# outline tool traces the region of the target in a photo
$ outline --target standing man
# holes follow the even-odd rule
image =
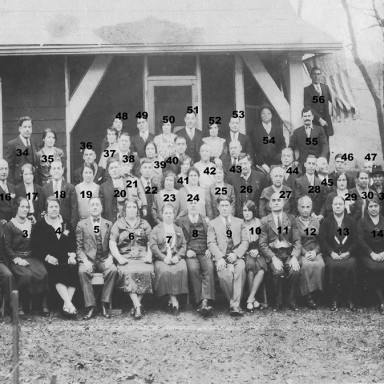
[[[74,172],[73,180],[75,186],[83,181],[82,174],[84,169],[84,165],[86,164],[90,166],[90,167],[94,169],[94,175],[93,180],[96,184],[100,185],[103,183],[104,179],[104,170],[103,168],[98,166],[96,162],[96,154],[94,150],[92,149],[85,148],[83,153],[83,157],[84,163],[81,167],[77,168]]]
[[[239,141],[232,141],[229,145],[229,154],[224,154],[222,157],[222,165],[224,169],[225,173],[227,177],[232,174],[235,173],[239,166],[239,157],[241,153],[242,149],[242,147]]]
[[[293,190],[294,188],[294,183],[296,179],[302,174],[302,166],[296,162],[294,162],[294,153],[291,147],[287,147],[282,150],[281,157],[281,164],[277,165],[279,167],[281,167],[284,171],[284,177],[283,184],[289,187]],[[271,171],[276,165],[271,166]]]
[[[240,133],[240,118],[231,116],[229,122],[229,126],[230,130],[229,134],[226,139],[227,144],[229,148],[229,146],[231,142],[236,141],[240,142],[243,151],[251,156],[255,156],[254,155],[250,138],[247,135]]]
[[[271,212],[268,216],[261,219],[261,232],[259,240],[259,249],[261,254],[268,262],[272,271],[275,291],[275,302],[273,310],[276,311],[280,310],[283,304],[283,294],[282,279],[288,280],[288,304],[292,310],[297,311],[296,298],[296,293],[300,277],[300,266],[299,259],[301,252],[301,244],[299,231],[295,225],[294,220],[283,211],[283,199],[276,193],[271,196],[270,204]]]
[[[137,154],[140,159],[144,158],[146,157],[145,150],[145,146],[149,141],[153,141],[154,137],[154,135],[150,133],[149,132],[148,122],[147,119],[142,117],[143,118],[137,118],[137,127],[139,131],[139,134],[135,135],[131,138],[131,151]]]
[[[236,218],[231,215],[231,204],[227,196],[221,195],[218,199],[218,208],[221,215],[210,222],[208,228],[208,248],[214,259],[220,283],[220,286],[230,304],[230,316],[243,316],[244,312],[240,307],[240,302],[242,297],[244,284],[246,279],[244,255],[248,248],[249,244],[247,230],[243,224],[243,220]]]
[[[314,124],[323,127],[326,137],[329,142],[329,136],[334,136],[334,131],[331,117],[329,111],[329,103],[333,104],[332,103],[332,96],[328,85],[320,83],[321,77],[322,76],[321,69],[316,66],[312,68],[311,73],[312,84],[304,88],[304,106],[311,108],[315,116],[314,120]]]
[[[8,142],[4,151],[4,159],[8,162],[9,170],[9,182],[14,186],[22,182],[21,169],[22,166],[27,163],[31,164],[36,168],[36,147],[31,140],[32,128],[32,121],[30,117],[20,117],[18,124],[20,133],[18,137]]]
[[[114,118],[112,125],[112,128],[115,128],[117,131],[117,140],[119,139],[122,132],[123,127],[123,123],[121,119],[119,118]],[[107,135],[103,140],[101,146],[101,154],[103,155],[105,149],[107,149],[109,145]]]
[[[0,222],[3,226],[5,224],[14,217],[13,206],[16,195],[16,191],[14,186],[7,181],[9,173],[9,169],[7,161],[1,158],[0,163],[0,196],[3,196],[0,199]]]
[[[163,171],[163,173],[167,171],[173,171],[178,176],[181,172],[181,166],[184,160],[184,158],[187,153],[186,154],[187,148],[187,142],[184,136],[176,136],[174,140],[174,150],[170,155],[170,156],[165,159],[166,166]],[[177,157],[177,161],[173,159]]]
[[[304,108],[302,111],[302,116],[304,125],[296,129],[293,133],[290,139],[289,145],[294,151],[298,150],[298,157],[297,159],[300,164],[304,163],[309,155],[313,155],[317,158],[322,157],[328,158],[329,154],[329,145],[325,134],[323,128],[312,124],[314,117],[311,108]]]
[[[176,133],[177,135],[185,138],[187,146],[186,154],[191,157],[194,163],[199,160],[199,154],[200,148],[202,144],[202,133],[197,127],[197,118],[196,114],[193,110],[191,113],[186,112],[184,120],[185,122],[185,127]]]
[[[94,316],[94,311],[96,304],[92,284],[93,273],[98,272],[102,273],[104,278],[104,284],[102,294],[102,313],[105,318],[110,318],[108,311],[116,279],[118,274],[117,269],[113,262],[113,258],[109,251],[109,240],[112,223],[106,220],[101,217],[102,207],[100,199],[94,197],[89,200],[89,205],[91,216],[84,220],[80,221],[76,229],[77,247],[77,258],[79,262],[79,277],[84,296],[85,305],[87,312],[83,319],[88,320]]]
[[[42,196],[39,197],[40,203],[40,212],[44,212],[46,210],[45,205],[48,197],[53,196],[60,200],[60,213],[64,220],[70,222],[73,228],[76,228],[78,220],[78,207],[76,191],[74,186],[63,179],[64,169],[63,165],[61,161],[52,161],[50,171],[52,178],[42,189]]]
[[[192,201],[187,204],[188,214],[178,218],[174,223],[182,229],[187,243],[186,260],[188,271],[189,279],[191,283],[194,294],[195,303],[199,306],[197,310],[202,316],[210,316],[213,312],[212,303],[215,299],[214,264],[207,246],[207,240],[208,226],[206,218],[198,213],[197,206],[197,201]]]

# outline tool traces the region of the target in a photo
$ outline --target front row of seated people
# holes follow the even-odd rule
[[[47,295],[53,285],[63,301],[63,314],[67,317],[76,316],[77,312],[72,300],[76,289],[81,286],[86,308],[85,321],[95,315],[95,297],[92,286],[93,272],[103,273],[104,283],[101,299],[103,316],[108,318],[112,292],[116,288],[128,294],[133,304],[131,315],[136,319],[142,318],[142,297],[151,293],[159,297],[167,296],[168,310],[178,316],[180,309],[180,296],[190,293],[201,316],[212,315],[215,304],[215,271],[222,292],[228,301],[230,316],[242,316],[241,301],[247,281],[247,311],[252,312],[261,305],[255,297],[267,273],[271,274],[274,291],[273,310],[278,311],[283,307],[285,295],[288,306],[294,311],[298,311],[297,298],[302,295],[310,308],[317,308],[314,293],[328,287],[332,312],[338,309],[341,297],[345,297],[350,310],[356,311],[355,301],[358,274],[368,273],[377,298],[379,312],[384,313],[384,244],[383,240],[384,220],[380,213],[381,203],[376,196],[365,201],[366,208],[358,223],[347,211],[344,199],[336,193],[331,202],[332,212],[321,222],[313,212],[313,203],[311,197],[303,196],[298,199],[296,218],[284,210],[285,202],[280,193],[272,193],[268,204],[270,212],[261,219],[257,219],[258,206],[249,199],[242,206],[242,219],[234,216],[232,201],[225,193],[217,198],[218,216],[211,221],[200,213],[198,201],[188,201],[186,213],[177,217],[177,205],[166,202],[157,208],[162,219],[153,229],[141,215],[138,199],[125,198],[119,218],[114,223],[102,217],[103,204],[100,198],[94,196],[88,200],[90,216],[78,223],[76,229],[60,213],[60,200],[50,196],[46,202],[44,217],[34,225],[28,218],[30,207],[27,199],[19,196],[15,203],[15,215],[4,227],[5,264],[0,264],[3,270],[9,268],[8,273],[2,273],[2,278],[13,279],[20,294],[20,316],[28,311],[31,297],[40,298],[43,313],[48,314]],[[175,178],[170,175],[164,186],[170,191]]]

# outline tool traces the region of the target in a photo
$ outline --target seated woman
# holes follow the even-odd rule
[[[83,166],[82,175],[83,181],[75,186],[76,195],[77,195],[78,208],[79,220],[85,219],[90,216],[89,205],[89,199],[92,197],[99,197],[99,190],[100,186],[93,181],[94,177],[95,170],[94,166],[85,163]]]
[[[219,132],[219,125],[215,123],[213,124],[208,124],[209,135],[211,135],[209,137],[205,137],[202,139],[204,143],[208,145],[210,149],[211,156],[215,158],[215,160],[228,153],[228,149],[227,144],[225,139],[218,136]]]
[[[152,141],[149,141],[145,144],[144,149],[146,156],[145,158],[151,160],[152,162],[153,167],[152,168],[152,172],[151,176],[156,183],[160,183],[161,178],[164,167],[162,167],[162,163],[160,162],[164,161],[164,158],[158,155],[156,144]],[[141,161],[143,160],[142,158]]]
[[[187,203],[190,201],[197,201],[197,207],[198,213],[205,217],[206,216],[205,196],[205,192],[203,188],[199,186],[199,182],[200,174],[196,167],[191,167],[187,172],[187,178],[188,182],[183,184],[183,188],[181,188],[179,192],[180,202],[181,206],[187,210]]]
[[[188,170],[193,166],[192,158],[187,155],[182,155],[179,160],[180,164],[181,171],[177,176],[177,180],[176,189],[181,189],[183,186],[187,181],[186,176],[187,178],[187,174]]]
[[[174,140],[176,136],[172,131],[172,125],[169,121],[165,122],[161,119],[160,125],[162,132],[162,133],[154,137],[154,142],[157,147],[159,155],[165,159],[171,155],[171,149],[174,145]]]
[[[362,252],[360,260],[364,270],[368,272],[368,281],[374,290],[377,296],[379,302],[378,309],[381,314],[384,314],[384,244],[383,240],[384,226],[384,218],[380,213],[380,201],[377,197],[367,201],[367,207],[368,213],[359,221],[358,228],[358,236],[360,248]]]
[[[194,164],[195,168],[199,169],[200,175],[199,183],[201,187],[205,190],[215,181],[214,179],[216,164],[210,161],[211,155],[211,150],[209,145],[203,144],[200,148],[200,161]]]
[[[63,301],[63,315],[67,317],[72,317],[76,315],[77,311],[72,301],[78,282],[78,271],[76,257],[76,234],[74,229],[69,222],[64,221],[60,214],[60,201],[52,196],[47,198],[45,209],[46,215],[34,227],[32,231],[31,242],[32,256],[43,261],[48,272],[48,276],[50,284],[54,284],[56,289]]]
[[[106,149],[102,151],[99,163],[99,167],[101,167],[105,169],[107,169],[107,163],[108,159],[114,156],[117,151],[118,147],[117,143],[119,134],[119,132],[116,128],[112,127],[111,127],[107,129],[106,141],[107,139],[107,147]]]
[[[152,207],[152,216],[155,222],[158,224],[163,220],[162,212],[162,208],[164,204],[169,204],[173,206],[175,210],[175,219],[184,215],[187,213],[186,207],[181,205],[180,199],[179,192],[175,187],[176,181],[176,176],[174,172],[170,171],[165,171],[162,177],[161,185],[160,186],[161,190],[155,195]]]
[[[171,204],[166,203],[162,207],[163,222],[157,225],[152,231],[150,237],[150,248],[156,261],[154,265],[155,273],[155,279],[154,288],[157,296],[161,297],[165,295],[169,295],[169,300],[168,305],[170,310],[173,315],[179,315],[179,306],[178,295],[184,294],[188,294],[188,276],[186,263],[184,259],[186,251],[186,241],[184,237],[182,229],[178,227],[174,224],[175,217],[174,208]]]
[[[22,197],[26,198],[29,202],[29,207],[30,207],[28,216],[31,220],[34,225],[41,217],[39,198],[42,198],[42,190],[40,186],[34,183],[34,179],[35,169],[31,164],[24,164],[21,168],[23,182],[15,187],[15,191],[16,197]]]
[[[50,171],[51,166],[52,162],[58,160],[62,162],[64,167],[66,168],[66,160],[64,152],[62,149],[55,147],[55,145],[57,138],[56,133],[50,128],[45,128],[42,136],[43,146],[36,154],[37,158],[36,165],[37,163],[37,183],[42,186],[48,183],[52,178]]]
[[[334,191],[328,194],[321,213],[324,217],[328,217],[328,216],[333,214],[332,204],[334,197],[339,196],[343,198],[345,202],[345,213],[353,217],[358,213],[361,217],[362,205],[362,199],[357,199],[357,194],[353,195],[351,191],[347,190],[348,180],[346,173],[342,171],[342,173],[336,175],[333,179],[334,187]]]
[[[129,294],[134,306],[131,313],[136,319],[142,318],[141,303],[144,294],[153,294],[154,269],[152,263],[152,256],[148,244],[149,236],[151,232],[151,228],[146,220],[140,218],[140,212],[137,200],[127,199],[125,203],[125,217],[121,217],[115,222],[112,228],[109,243],[110,251],[112,255],[117,261],[118,278],[116,284],[118,288]]]
[[[334,197],[332,205],[333,209],[333,214],[324,219],[320,227],[319,237],[321,248],[325,261],[325,272],[326,280],[331,297],[331,311],[338,311],[338,288],[340,287],[345,291],[351,311],[357,311],[353,301],[353,295],[357,280],[356,265],[354,254],[357,243],[357,226],[355,220],[351,217],[345,214],[345,203],[341,196]]]
[[[15,201],[14,206],[16,214],[4,227],[5,245],[5,250],[6,256],[9,262],[9,267],[15,279],[16,287],[19,292],[20,301],[19,314],[24,316],[24,311],[29,312],[29,308],[31,295],[39,295],[42,300],[42,311],[43,315],[49,315],[49,310],[47,306],[48,280],[48,276],[47,271],[43,263],[37,258],[32,255],[30,243],[31,242],[32,222],[27,218],[29,211],[29,203],[27,199],[19,196]]]
[[[311,198],[307,196],[304,196],[298,199],[298,207],[299,215],[295,220],[295,224],[296,224],[300,234],[302,247],[301,252],[302,257],[301,260],[301,274],[299,287],[301,295],[305,298],[309,308],[316,309],[317,305],[312,296],[314,292],[323,290],[324,272],[325,266],[320,249],[319,238],[319,233],[320,225],[319,220],[312,215],[312,206],[313,206]]]
[[[253,313],[255,309],[260,307],[260,303],[254,298],[263,281],[264,275],[267,270],[267,264],[265,259],[259,252],[258,248],[259,242],[259,234],[261,230],[260,225],[260,220],[254,215],[257,211],[256,205],[253,201],[249,200],[243,204],[243,211],[244,225],[247,230],[249,244],[249,248],[245,255],[245,265],[247,276],[249,295],[247,301],[247,312]]]

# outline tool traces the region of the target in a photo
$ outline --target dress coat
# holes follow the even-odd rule
[[[190,233],[190,222],[189,215],[187,214],[175,220],[175,224],[183,230],[183,232],[187,245],[191,238]],[[204,231],[207,235],[208,229],[208,224],[206,219],[203,215],[199,214],[198,213],[199,219],[201,219],[203,223]],[[186,249],[188,250],[188,246]]]
[[[14,186],[10,183],[7,180],[7,187],[10,195],[10,199],[7,198],[6,193],[0,185],[0,196],[4,196],[0,199],[0,220],[4,220],[8,221],[11,220],[14,215],[14,204],[16,196],[16,190]]]
[[[117,220],[118,214],[122,211],[122,207],[120,203],[119,204],[115,195],[115,188],[112,179],[109,179],[103,183],[100,187],[99,192],[99,197],[101,201],[103,209],[102,213],[102,217],[107,220],[113,223]]]
[[[311,187],[310,183],[306,174],[303,175],[295,180],[294,193],[295,194],[296,204],[299,198],[306,195],[310,197],[313,203],[313,212],[317,215],[321,214],[324,202],[326,197],[325,192],[325,186],[321,185],[320,179],[315,176],[314,179],[314,188],[309,188]],[[320,188],[320,192],[315,192],[317,186]]]
[[[41,210],[40,200],[42,197],[42,188],[38,185],[34,183],[33,186],[33,193],[37,193],[36,197],[35,195],[31,196],[30,201],[30,205],[32,200],[32,202],[34,209],[34,216],[36,220],[40,220],[41,216]],[[27,198],[26,194],[26,190],[24,182],[21,183],[15,187],[16,194],[16,198],[19,197],[23,197]]]
[[[328,85],[320,83],[322,94],[324,98],[324,102],[322,104],[317,98],[318,102],[314,102],[314,96],[318,98],[320,95],[312,84],[304,88],[304,106],[311,108],[314,114],[314,124],[319,125],[319,118],[321,118],[328,123],[328,127],[324,127],[328,136],[334,136],[334,131],[332,121],[329,111],[329,103],[333,104],[332,103],[332,95],[328,86]]]
[[[147,142],[153,141],[155,136],[152,134],[148,132],[148,136],[146,141],[144,142],[143,138],[139,134],[132,136],[131,137],[131,150],[132,152],[136,152],[139,158],[144,158],[146,157],[145,150],[145,146]]]

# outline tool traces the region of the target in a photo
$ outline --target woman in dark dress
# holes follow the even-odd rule
[[[60,201],[52,196],[47,199],[45,208],[47,213],[42,220],[35,225],[32,232],[31,241],[32,254],[35,258],[43,261],[48,272],[48,276],[50,284],[54,284],[57,291],[64,302],[63,309],[63,314],[67,317],[72,317],[78,313],[72,301],[78,282],[78,271],[76,257],[76,234],[70,223],[64,221],[60,214]]]
[[[364,270],[368,272],[368,280],[377,295],[378,300],[379,302],[378,309],[381,314],[384,314],[384,242],[383,238],[384,230],[384,218],[380,213],[380,202],[378,198],[375,198],[367,201],[367,205],[368,213],[359,221],[358,230],[359,245],[360,245],[362,254],[360,260]]]
[[[181,294],[188,294],[188,278],[186,262],[184,261],[186,250],[186,241],[184,237],[182,229],[173,224],[175,216],[174,208],[171,204],[165,203],[162,208],[162,212],[163,222],[157,225],[152,231],[150,237],[150,248],[156,260],[154,265],[155,273],[155,280],[154,287],[156,294],[160,297],[165,295],[169,296],[169,308],[172,314],[179,315],[179,302],[177,296]]]
[[[28,199],[30,207],[28,218],[30,218],[34,225],[41,217],[39,199],[42,198],[42,188],[38,185],[34,183],[35,168],[30,164],[24,164],[21,168],[23,182],[15,187],[16,193],[16,197],[23,197]]]
[[[260,308],[260,303],[254,298],[263,281],[264,275],[267,270],[267,264],[263,256],[259,252],[258,248],[259,244],[259,234],[261,230],[260,225],[260,220],[255,215],[257,208],[256,204],[253,201],[249,200],[244,203],[243,208],[244,225],[247,230],[249,245],[248,250],[245,255],[245,265],[247,276],[249,295],[247,301],[247,312],[253,313],[255,308]]]
[[[312,295],[314,292],[323,290],[324,273],[325,264],[320,250],[319,235],[320,224],[318,219],[312,215],[313,205],[311,198],[307,196],[304,196],[298,199],[298,206],[299,216],[295,219],[295,223],[299,231],[302,245],[301,254],[301,272],[299,289],[301,294],[306,300],[308,307],[312,309],[316,309],[317,305]]]
[[[112,228],[109,242],[110,252],[117,261],[118,278],[116,284],[118,288],[129,294],[134,306],[131,314],[137,319],[142,318],[141,303],[144,294],[153,294],[154,269],[152,262],[152,255],[149,249],[148,242],[151,228],[147,221],[140,218],[140,214],[137,199],[128,199],[125,203],[125,217],[118,218]]]
[[[43,315],[49,315],[49,310],[47,306],[48,278],[47,270],[44,265],[39,259],[32,255],[30,243],[31,242],[32,222],[27,218],[29,211],[29,203],[26,198],[18,197],[15,202],[16,215],[4,226],[5,244],[5,252],[9,262],[9,266],[16,282],[16,287],[19,292],[20,298],[20,303],[19,314],[24,316],[24,311],[29,311],[29,308],[31,295],[39,295],[42,300],[42,309]]]
[[[321,248],[324,255],[326,280],[331,297],[331,311],[338,311],[338,287],[340,286],[345,291],[348,301],[350,311],[357,311],[353,301],[353,294],[357,279],[355,257],[354,253],[357,245],[357,226],[355,220],[351,217],[345,214],[345,204],[342,197],[336,196],[333,201],[333,214],[328,217],[321,223],[319,236]]]

